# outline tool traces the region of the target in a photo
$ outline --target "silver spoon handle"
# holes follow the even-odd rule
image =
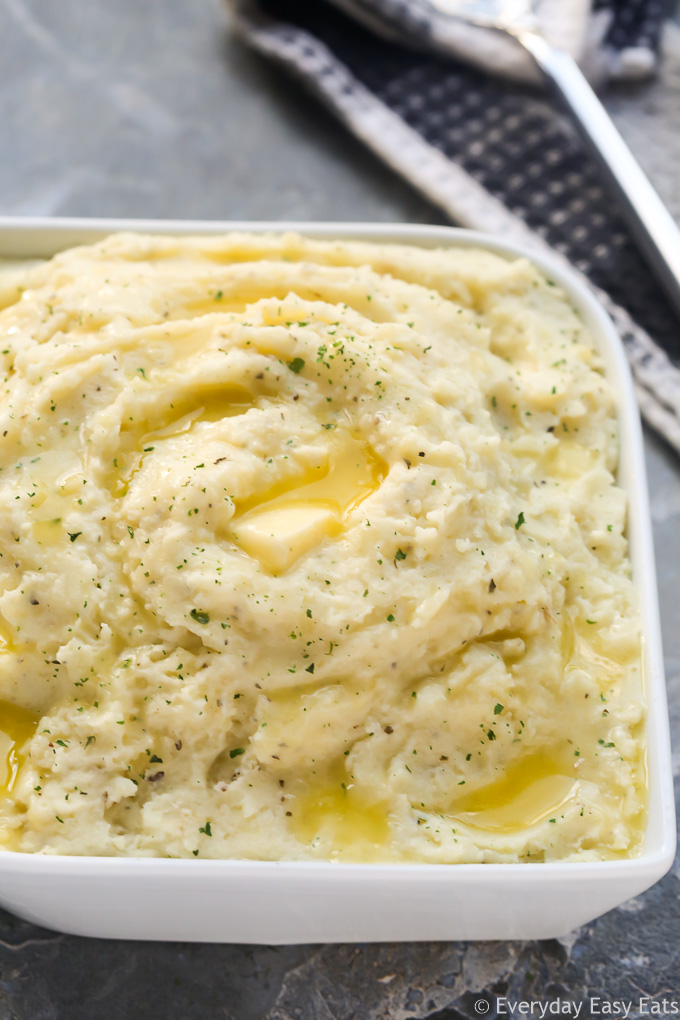
[[[680,230],[619,133],[575,61],[567,54],[552,47],[541,35],[517,27],[510,31],[531,55],[542,72],[570,108],[584,139],[599,162],[622,205],[622,211],[631,230],[676,311],[680,316]]]

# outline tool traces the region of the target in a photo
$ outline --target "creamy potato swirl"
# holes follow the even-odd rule
[[[0,729],[8,757],[0,820],[5,845],[25,852],[455,862],[608,858],[637,852],[644,823],[645,776],[639,629],[624,536],[625,498],[615,484],[617,429],[612,396],[586,328],[561,291],[524,260],[505,260],[488,252],[313,241],[293,235],[160,238],[127,234],[59,255],[45,264],[4,275],[0,295],[5,385],[0,410]]]

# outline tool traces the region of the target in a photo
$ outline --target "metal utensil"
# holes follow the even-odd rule
[[[629,227],[676,311],[680,314],[680,230],[614,125],[572,56],[550,45],[543,36],[533,10],[535,0],[427,0],[428,4],[441,13],[483,27],[507,33],[526,49],[549,84],[570,110],[583,138],[616,194]]]

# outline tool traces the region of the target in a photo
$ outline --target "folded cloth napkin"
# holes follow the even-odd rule
[[[648,422],[680,452],[680,324],[623,224],[614,201],[605,191],[596,166],[585,153],[571,123],[530,82],[536,77],[530,62],[513,41],[439,14],[420,0],[229,0],[235,27],[253,47],[304,80],[357,136],[460,224],[555,251],[581,273],[615,320],[633,368],[640,407]],[[593,80],[645,77],[655,70],[665,7],[663,0],[611,0],[593,5],[586,0],[541,0],[536,9],[544,33],[572,53]],[[680,134],[680,103],[664,104],[664,121],[650,121],[671,140]]]

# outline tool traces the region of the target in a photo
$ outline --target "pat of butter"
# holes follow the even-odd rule
[[[249,555],[258,559],[268,569],[274,571],[285,570],[300,557],[327,536],[338,532],[341,526],[336,513],[328,507],[308,503],[303,505],[289,504],[252,514],[242,520],[238,526],[236,536],[240,547]]]
[[[342,429],[326,441],[319,453],[319,461],[308,480],[287,490],[270,493],[269,498],[247,500],[238,507],[238,517],[229,530],[234,542],[247,554],[259,560],[264,568],[274,572],[285,571],[297,560],[325,538],[341,534],[347,514],[365,498],[377,489],[385,473],[385,467],[372,449]]]

